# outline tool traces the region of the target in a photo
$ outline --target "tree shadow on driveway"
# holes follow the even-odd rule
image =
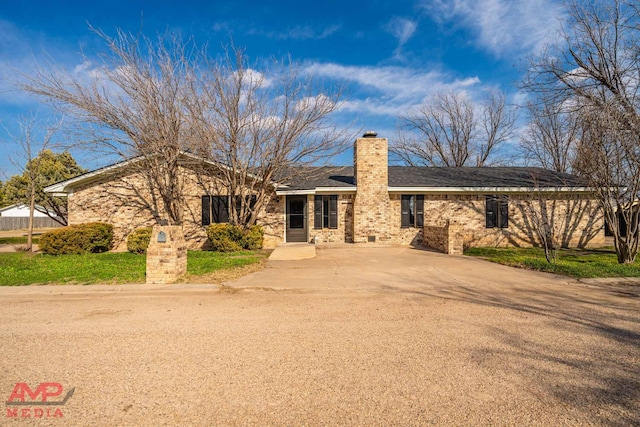
[[[471,350],[472,358],[480,370],[485,370],[487,374],[515,378],[541,401],[566,406],[568,410],[582,411],[596,424],[619,426],[640,425],[640,307],[640,299],[633,287],[594,286],[576,283],[567,285],[495,286],[445,286],[433,289],[405,289],[386,287],[393,291],[460,302],[471,311],[481,309],[493,314],[488,319],[478,315],[471,320],[469,326],[484,332]]]

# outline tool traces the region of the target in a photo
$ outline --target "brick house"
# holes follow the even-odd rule
[[[592,191],[577,177],[539,168],[517,167],[456,168],[388,166],[388,142],[371,131],[354,142],[354,166],[307,168],[307,173],[275,189],[270,202],[259,214],[259,223],[265,227],[265,247],[274,247],[283,242],[423,244],[456,254],[467,246],[529,246],[539,244],[535,225],[543,221],[551,224],[556,238],[564,246],[604,246],[603,215]],[[129,162],[114,165],[47,187],[45,191],[69,197],[69,224],[103,220],[114,225],[117,249],[124,249],[127,235],[136,228],[153,224],[152,207],[142,201],[144,184]],[[185,206],[183,227],[188,244],[193,248],[202,247],[206,240],[205,227],[212,222],[225,222],[228,218],[228,197],[221,180],[217,177],[215,164],[202,161],[206,167],[195,169],[185,162],[182,175]]]

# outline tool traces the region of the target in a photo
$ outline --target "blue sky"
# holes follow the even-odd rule
[[[307,70],[321,78],[341,83],[348,88],[347,97],[337,119],[344,123],[354,122],[358,128],[376,130],[380,136],[393,138],[397,116],[408,112],[435,93],[447,91],[463,91],[473,99],[479,99],[486,90],[497,88],[506,93],[508,102],[522,104],[523,96],[516,88],[526,57],[539,51],[547,40],[555,35],[564,13],[561,3],[554,0],[412,0],[324,1],[304,3],[297,1],[172,1],[112,0],[108,2],[78,1],[0,1],[0,120],[4,126],[14,131],[19,117],[37,112],[44,120],[51,112],[39,100],[14,90],[11,81],[17,71],[27,73],[51,57],[59,64],[73,69],[82,62],[79,51],[90,55],[105,49],[100,40],[88,30],[88,23],[112,35],[117,27],[136,33],[141,27],[146,35],[169,31],[191,36],[214,49],[232,38],[236,45],[245,47],[248,55],[254,60],[290,56]],[[9,160],[16,150],[2,129],[0,136],[5,142],[0,147],[0,179],[17,172]],[[93,168],[102,165],[101,161],[80,156],[83,166]],[[343,164],[349,163],[349,153],[335,160]]]

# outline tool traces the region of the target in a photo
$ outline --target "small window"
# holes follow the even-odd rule
[[[337,205],[338,195],[316,195],[314,198],[314,228],[317,229],[328,228],[333,229],[337,229]]]
[[[509,217],[508,202],[508,196],[486,195],[486,228],[508,228]]]
[[[229,222],[229,217],[228,196],[202,196],[202,225],[209,225],[215,223],[225,223]]]
[[[401,195],[401,228],[408,228],[413,227],[420,228],[424,226],[424,195]]]
[[[228,223],[230,218],[229,205],[229,196],[202,196],[202,225],[208,225],[216,223]],[[248,197],[250,211],[252,211],[256,203],[256,196],[252,195],[249,199]],[[238,195],[236,199],[236,211],[240,213],[241,205],[241,199]]]

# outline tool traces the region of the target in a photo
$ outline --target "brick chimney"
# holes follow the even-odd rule
[[[354,146],[354,172],[357,188],[354,204],[354,234],[353,239],[354,243],[367,243],[384,242],[390,240],[390,202],[388,190],[388,142],[386,138],[378,138],[376,132],[368,131],[360,138],[356,139]]]

